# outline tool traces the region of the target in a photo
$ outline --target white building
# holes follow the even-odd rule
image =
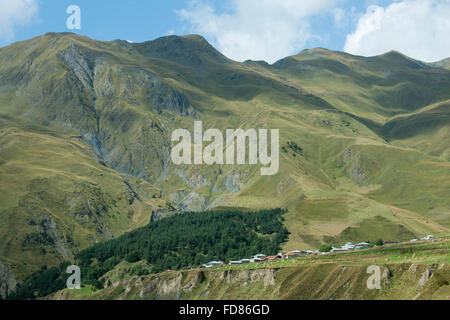
[[[206,263],[204,266],[208,267],[206,268],[214,267],[218,267],[223,265],[223,262],[219,261],[213,261]]]
[[[347,251],[355,249],[356,247],[357,246],[350,242],[349,242],[342,246],[337,248],[333,246],[331,252],[336,252]]]
[[[262,254],[258,254],[256,255],[252,258],[265,259],[267,256],[263,254]]]
[[[342,247],[343,249],[350,250],[355,249],[355,245],[353,243],[349,242],[348,242],[343,246]]]
[[[359,243],[355,245],[355,249],[363,249],[368,248],[370,247],[370,243],[364,242],[360,242],[362,243]]]
[[[331,248],[333,249],[329,252],[335,252],[348,251],[349,249],[342,247],[337,248],[333,247]]]

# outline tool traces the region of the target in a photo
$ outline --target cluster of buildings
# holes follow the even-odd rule
[[[300,256],[302,256],[319,252],[318,250],[314,251],[309,250],[305,251],[294,250],[289,252],[281,252],[276,255],[272,256],[268,256],[264,254],[257,254],[252,257],[239,260],[230,261],[228,264],[231,265],[239,265],[251,263],[268,262],[279,260],[285,260],[294,258]],[[201,267],[206,268],[218,267],[226,264],[221,261],[212,261],[202,265]]]
[[[436,237],[433,235],[428,235],[424,237],[419,239],[414,239],[410,240],[410,242],[425,241],[434,239]]]
[[[333,247],[332,248],[330,252],[336,252],[347,251],[352,250],[365,249],[370,247],[370,243],[364,242],[359,243],[355,244],[349,242],[342,246],[337,248]]]
[[[281,252],[276,255],[272,256],[267,256],[264,254],[259,254],[255,255],[251,258],[232,261],[229,262],[229,265],[239,265],[251,263],[268,262],[279,260],[286,260],[301,256],[309,255],[314,254],[318,254],[320,250],[310,251],[312,250],[303,251],[295,250],[288,252]],[[340,252],[353,250],[357,250],[369,248],[371,244],[367,242],[362,242],[355,244],[349,242],[344,245],[340,247],[332,247],[331,252]],[[218,267],[225,265],[225,263],[221,261],[212,261],[202,265],[201,267],[205,268],[209,268]],[[433,235],[429,235],[423,238],[410,240],[413,242],[423,240],[431,240],[435,238]],[[394,243],[399,243],[397,242],[385,242],[385,244]],[[326,252],[321,253],[326,255]]]

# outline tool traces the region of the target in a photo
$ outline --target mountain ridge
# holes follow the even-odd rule
[[[147,224],[153,216],[173,211],[199,211],[220,207],[241,207],[250,209],[287,208],[285,224],[291,234],[284,249],[311,249],[349,234],[363,241],[368,222],[377,221],[376,230],[380,235],[399,226],[418,236],[449,229],[450,225],[448,191],[448,169],[450,157],[449,130],[450,71],[444,68],[435,68],[395,53],[370,58],[358,57],[323,49],[316,49],[316,54],[301,54],[285,58],[273,65],[252,62],[240,63],[226,58],[199,36],[170,36],[143,43],[129,43],[125,41],[99,41],[71,33],[45,35],[0,48],[0,177],[5,182],[0,190],[0,214],[6,223],[0,229],[0,259],[20,280],[44,265],[54,265],[96,242],[112,238]],[[250,166],[173,166],[170,159],[170,132],[177,128],[192,130],[194,119],[201,119],[205,126],[223,130],[227,128],[280,128],[280,174],[271,178],[259,176],[257,168]],[[4,257],[17,256],[18,262],[12,263]]]

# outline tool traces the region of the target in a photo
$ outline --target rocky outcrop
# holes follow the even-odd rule
[[[433,269],[431,266],[427,266],[423,272],[418,282],[418,286],[419,290],[423,288],[433,275]]]
[[[156,295],[157,298],[162,299],[165,297],[175,297],[175,299],[179,299],[183,289],[181,281],[183,276],[180,274],[175,277],[171,279],[167,279],[155,278],[149,281],[148,284],[144,285],[139,294],[139,298],[146,298],[150,294]]]
[[[202,196],[196,192],[190,192],[186,197],[182,199],[182,201],[178,204],[181,210],[186,211],[201,211],[206,209],[207,205],[208,204],[206,198]]]
[[[85,56],[83,50],[79,47],[73,44],[66,49],[60,52],[57,56],[69,66],[83,86],[87,90],[92,90],[94,82],[94,75],[95,61],[92,56],[88,57]]]
[[[246,182],[245,181],[249,179],[248,174],[248,172],[238,171],[234,171],[226,175],[221,182],[222,183],[216,183],[213,188],[213,192],[217,192],[224,191],[232,193],[236,193],[240,191],[246,186]]]
[[[66,64],[83,86],[84,91],[88,91],[95,96],[95,99],[102,98],[108,98],[125,99],[130,102],[139,103],[143,103],[153,107],[156,112],[161,113],[164,111],[172,112],[179,115],[186,116],[199,117],[198,116],[188,99],[182,94],[165,83],[161,78],[147,70],[137,67],[125,66],[118,64],[115,57],[106,53],[101,53],[73,44],[66,49],[58,53],[57,56],[64,64]],[[144,95],[140,100],[137,95]]]
[[[264,288],[275,285],[275,275],[278,269],[253,269],[255,270],[247,269],[249,270],[229,271],[224,271],[218,274],[218,279],[224,284],[238,284],[244,287],[256,282],[261,282]]]
[[[70,102],[70,97],[66,98],[61,107],[64,111],[57,112],[56,120],[81,132],[84,139],[92,146],[101,162],[120,172],[136,176],[153,183],[158,179],[167,175],[170,164],[170,137],[164,122],[172,121],[175,115],[200,119],[199,115],[186,96],[168,84],[164,79],[143,67],[121,63],[115,56],[107,52],[99,52],[80,45],[72,44],[57,54],[60,63],[66,71],[66,87],[75,101]],[[125,108],[124,105],[133,106],[151,111],[146,119],[142,119],[142,115],[133,108]],[[79,113],[89,113],[90,122],[85,122]],[[53,103],[60,100],[58,91],[53,91]],[[133,139],[123,140],[125,135],[131,135]],[[69,109],[68,105],[75,105]]]
[[[234,286],[238,286],[245,287],[253,284],[261,283],[264,288],[275,286],[275,274],[278,269],[258,269],[254,270],[239,270],[215,272],[196,271],[188,274],[184,273],[175,273],[160,277],[154,276],[147,280],[144,278],[134,278],[131,282],[119,284],[127,286],[127,292],[134,292],[133,287],[139,288],[139,298],[143,299],[151,297],[154,299],[180,299],[189,295],[200,288],[206,285],[201,294],[204,298],[208,296],[208,288],[212,285],[211,281],[213,281],[215,286],[221,286],[225,287]]]
[[[413,264],[393,264],[381,266],[381,289],[369,289],[366,282],[369,276],[367,272],[367,266],[344,266],[337,264],[327,263],[320,264],[274,268],[245,269],[223,270],[195,270],[179,272],[164,272],[159,274],[140,277],[134,276],[121,278],[108,284],[103,290],[87,298],[94,299],[101,299],[105,296],[116,299],[221,299],[292,299],[296,300],[311,299],[327,300],[332,299],[427,299],[431,297],[444,298],[445,290],[448,283],[450,269],[448,264],[443,264],[439,267]],[[69,292],[65,291],[53,295],[49,298],[58,300],[61,296],[65,299],[73,299]]]
[[[64,237],[61,236],[57,225],[53,219],[49,217],[44,216],[41,222],[41,225],[45,233],[50,237],[55,248],[65,261],[72,260],[73,256],[71,250],[67,244]]]
[[[392,274],[388,267],[385,267],[382,274],[381,279],[381,285],[384,286],[388,285],[390,284],[390,280],[392,276]]]
[[[19,284],[19,283],[15,278],[13,273],[10,269],[0,262],[0,297],[4,299],[10,294],[15,291],[15,290]]]
[[[347,149],[344,154],[344,162],[347,166],[347,170],[349,178],[353,181],[359,184],[365,183],[367,179],[366,172],[362,169],[361,164],[361,154],[351,149]]]

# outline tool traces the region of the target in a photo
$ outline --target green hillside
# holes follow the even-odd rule
[[[450,67],[450,58],[445,58],[447,59],[444,59],[440,61],[433,63],[429,64],[432,65],[434,67],[441,68],[445,68],[449,69]]]
[[[450,291],[449,279],[450,273],[448,251],[448,235],[431,242],[406,243],[372,248],[355,252],[305,256],[287,260],[244,265],[224,266],[210,269],[200,268],[146,275],[139,271],[147,266],[144,261],[133,263],[123,261],[101,278],[102,286],[98,289],[88,285],[78,290],[63,289],[49,295],[45,299],[72,300],[102,300],[106,299],[125,300],[164,300],[169,299],[202,300],[316,300],[446,300]],[[367,290],[368,266],[379,265],[381,279],[380,290]]]
[[[50,34],[0,48],[0,208],[0,261],[20,280],[45,265],[54,266],[65,260],[71,260],[82,249],[140,227],[173,211],[203,211],[219,207],[254,209],[287,208],[284,224],[291,234],[283,249],[311,249],[333,239],[343,239],[350,234],[355,241],[364,240],[367,228],[380,238],[398,240],[449,230],[450,224],[450,136],[449,132],[450,70],[438,65],[429,65],[394,52],[369,59],[323,49],[307,50],[271,65],[250,61],[240,63],[227,59],[199,36],[172,36],[142,43],[120,41],[102,42],[70,33]],[[173,166],[170,158],[172,130],[180,128],[192,130],[194,119],[202,119],[204,128],[259,128],[280,129],[280,172],[274,176],[260,176],[256,166]]]
[[[77,254],[75,262],[83,271],[83,284],[101,288],[104,282],[101,278],[121,265],[123,261],[130,263],[142,261],[139,268],[135,270],[137,274],[143,275],[162,272],[166,270],[178,270],[214,261],[237,259],[241,257],[250,257],[256,252],[266,252],[274,255],[279,252],[281,243],[285,241],[288,235],[286,228],[282,225],[282,218],[283,210],[278,209],[253,212],[244,212],[231,210],[179,214],[155,222],[127,233],[116,239],[103,242],[83,250]],[[68,276],[65,272],[67,261],[57,267],[49,268],[44,268],[31,276],[10,299],[29,299],[42,298],[56,291],[64,289]]]

